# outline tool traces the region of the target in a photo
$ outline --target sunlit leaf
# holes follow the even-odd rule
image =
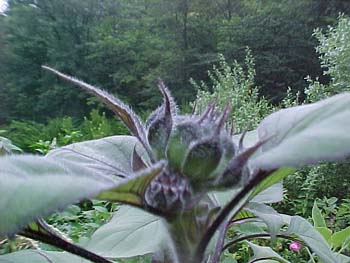
[[[315,228],[324,238],[328,243],[329,245],[330,243],[330,239],[332,235],[332,231],[329,228],[325,227],[315,227]]]
[[[267,188],[259,193],[251,199],[251,202],[260,203],[275,203],[279,202],[283,200],[283,185],[282,181],[279,181],[279,182],[272,185]]]

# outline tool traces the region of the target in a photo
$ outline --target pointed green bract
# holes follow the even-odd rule
[[[149,185],[152,180],[157,176],[162,173],[166,162],[159,162],[151,167],[143,170],[138,174],[128,179],[123,180],[126,182],[121,181],[120,185],[112,189],[105,191],[101,193],[97,196],[98,199],[125,203],[134,205],[140,207],[144,206],[144,196],[146,189]]]
[[[162,94],[164,98],[164,102],[162,106],[154,112],[148,120],[148,132],[147,137],[150,145],[155,155],[159,159],[165,158],[165,153],[169,138],[172,131],[173,125],[173,118],[176,113],[176,105],[169,91],[162,81],[160,79],[158,82],[158,87]]]
[[[199,124],[188,122],[177,125],[171,135],[167,149],[167,158],[171,167],[177,171],[181,171],[184,160],[189,148],[190,144],[196,140],[197,140],[199,136],[198,132],[199,128]]]
[[[208,181],[212,173],[217,167],[221,159],[222,151],[220,146],[219,141],[213,140],[204,140],[206,141],[199,142],[192,146],[189,150],[185,159],[183,167],[183,173],[190,178],[190,180],[196,183],[196,181],[199,185],[201,181]]]

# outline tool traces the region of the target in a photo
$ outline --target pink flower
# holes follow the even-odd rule
[[[298,252],[302,247],[302,244],[298,242],[294,241],[289,245],[289,248],[290,250]]]

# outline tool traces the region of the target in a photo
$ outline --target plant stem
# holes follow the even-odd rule
[[[310,257],[310,258],[313,263],[316,263],[314,258],[308,247],[306,247],[307,252]]]
[[[204,256],[205,250],[216,231],[225,220],[235,206],[245,197],[250,194],[253,189],[262,181],[269,175],[274,171],[266,172],[261,171],[256,174],[240,191],[221,211],[219,215],[216,218],[210,226],[202,238],[197,248],[196,255],[197,262],[201,262]]]
[[[229,221],[228,223],[224,224],[221,225],[218,239],[216,243],[215,249],[211,263],[219,263],[221,253],[223,250],[224,241],[226,232],[229,225]]]
[[[222,251],[226,250],[227,249],[231,246],[241,241],[248,240],[246,239],[259,238],[263,238],[272,236],[268,233],[262,233],[258,234],[253,234],[249,235],[241,236],[231,241],[223,246]],[[283,234],[279,234],[275,236],[281,238],[282,238],[290,240],[299,242],[305,244],[298,239],[290,236],[284,235]]]
[[[27,229],[23,232],[19,234],[28,237],[34,239],[62,249],[75,255],[79,256],[88,260],[95,263],[113,263],[113,262],[107,259],[87,250],[81,247],[71,243],[57,236],[52,236],[38,232],[36,232],[30,229]]]

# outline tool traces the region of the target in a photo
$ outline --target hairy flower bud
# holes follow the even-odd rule
[[[159,210],[164,211],[173,211],[171,212],[181,211],[185,210],[191,201],[192,193],[190,186],[188,183],[187,179],[180,176],[176,174],[165,172],[153,180],[150,184],[145,193],[145,197],[147,204]]]
[[[189,115],[177,115],[175,104],[167,88],[160,82],[158,86],[164,97],[163,105],[153,112],[147,121],[147,139],[157,160],[166,159],[168,165],[166,171],[151,182],[145,194],[147,204],[161,210],[185,211],[205,193],[214,190],[222,190],[236,186],[241,182],[246,172],[245,166],[250,156],[259,148],[260,144],[246,150],[234,144],[226,125],[226,121],[230,113],[230,108],[227,104],[221,113],[214,103],[211,103],[201,116]]]

